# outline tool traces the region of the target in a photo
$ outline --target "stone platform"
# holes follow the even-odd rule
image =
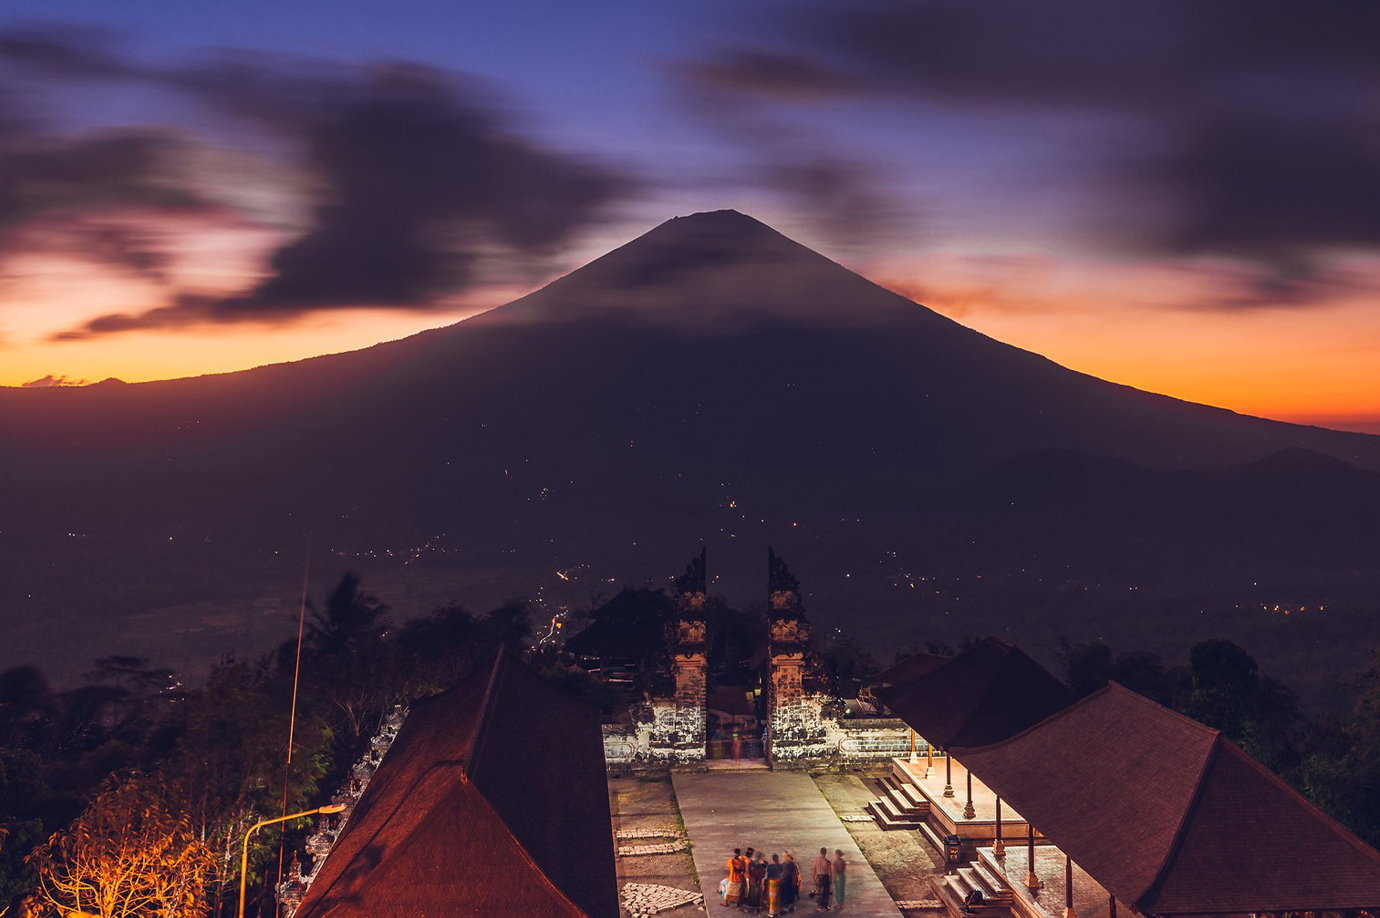
[[[718,896],[719,882],[726,874],[726,863],[734,848],[751,846],[769,855],[791,850],[805,875],[805,889],[809,890],[811,865],[821,846],[844,852],[849,865],[847,895],[842,911],[844,915],[898,917],[902,914],[813,780],[800,772],[762,771],[716,771],[696,774],[674,774],[672,778],[680,812],[690,840],[708,915],[712,918],[741,918],[738,910],[723,907]],[[813,899],[801,898],[796,913],[813,913]]]
[[[958,834],[968,846],[989,845],[996,837],[996,794],[974,776],[973,782],[974,818],[964,818],[964,810],[967,799],[967,770],[957,758],[951,762],[953,797],[945,797],[943,791],[945,784],[945,757],[934,757],[934,775],[926,776],[927,761],[923,756],[914,764],[906,758],[893,758],[891,775],[894,780],[907,783],[918,790],[930,805],[926,834],[935,843],[946,834]],[[1003,800],[1002,805],[1001,835],[1007,844],[1024,841],[1027,834],[1027,824],[1023,818]]]

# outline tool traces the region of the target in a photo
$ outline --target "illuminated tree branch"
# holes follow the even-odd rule
[[[206,889],[216,857],[196,836],[186,815],[169,804],[167,790],[158,779],[136,775],[108,785],[67,831],[58,833],[32,852],[27,860],[39,877],[31,902],[33,912],[42,915],[64,915],[73,910],[94,912],[106,918],[196,918],[207,913]]]

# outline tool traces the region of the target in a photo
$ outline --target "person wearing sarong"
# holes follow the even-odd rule
[[[783,868],[779,854],[774,853],[766,869],[767,899],[767,911],[769,918],[774,918],[780,913],[781,903],[781,880]]]
[[[741,902],[743,893],[745,874],[745,865],[740,849],[735,848],[732,857],[727,861],[728,881],[723,901],[725,907],[737,907]]]
[[[844,854],[841,850],[836,850],[832,868],[832,892],[835,908],[840,910],[843,906],[845,901],[847,869]]]
[[[761,911],[765,897],[766,863],[762,854],[758,853],[755,859],[749,863],[747,872],[748,880],[747,906],[754,913]]]
[[[780,884],[781,888],[781,896],[780,905],[781,909],[788,913],[794,911],[800,894],[801,877],[792,852],[786,851],[782,867]]]
[[[821,848],[819,855],[813,863],[813,872],[815,884],[815,890],[816,910],[823,911],[829,909],[829,903],[831,887],[832,865],[828,857],[826,848]]]
[[[754,848],[749,846],[745,849],[742,860],[743,876],[743,894],[738,908],[742,911],[748,911],[752,908],[751,895],[750,873],[755,854]]]

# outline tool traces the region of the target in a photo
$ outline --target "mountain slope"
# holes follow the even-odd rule
[[[1380,439],[1250,418],[1100,381],[981,335],[861,278],[745,215],[723,211],[675,219],[525,298],[456,325],[362,351],[226,375],[126,386],[0,391],[1,611],[28,630],[20,654],[48,648],[42,622],[101,620],[114,640],[129,616],[161,610],[217,609],[290,594],[308,532],[333,569],[355,565],[416,592],[416,606],[450,594],[479,602],[555,584],[554,571],[581,571],[581,600],[601,582],[673,572],[686,552],[710,541],[727,589],[754,598],[760,549],[771,539],[836,608],[860,601],[838,583],[877,553],[910,554],[916,565],[945,545],[925,521],[952,518],[980,476],[1038,451],[1057,450],[1165,469],[1230,466],[1301,447],[1366,469],[1380,469]],[[987,505],[972,525],[999,534],[1006,522]],[[1009,553],[980,561],[989,567],[1018,563]]]

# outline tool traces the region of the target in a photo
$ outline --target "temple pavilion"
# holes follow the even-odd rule
[[[615,918],[619,915],[608,797],[598,712],[559,693],[508,652],[501,652],[491,668],[481,670],[453,689],[414,703],[390,750],[358,802],[293,918],[428,918],[507,915],[541,918]]]
[[[966,913],[1027,918],[1116,918],[1119,911],[1145,915],[1229,915],[1373,914],[1380,905],[1380,855],[1221,734],[1114,683],[1076,702],[1059,681],[1012,645],[989,639],[944,663],[929,658],[883,673],[875,694],[922,736],[944,750],[938,757],[924,740],[909,758],[894,759],[887,799],[876,805],[888,817],[910,818],[950,860],[951,870],[935,887],[951,916],[964,915],[963,899],[977,888],[984,904]]]

